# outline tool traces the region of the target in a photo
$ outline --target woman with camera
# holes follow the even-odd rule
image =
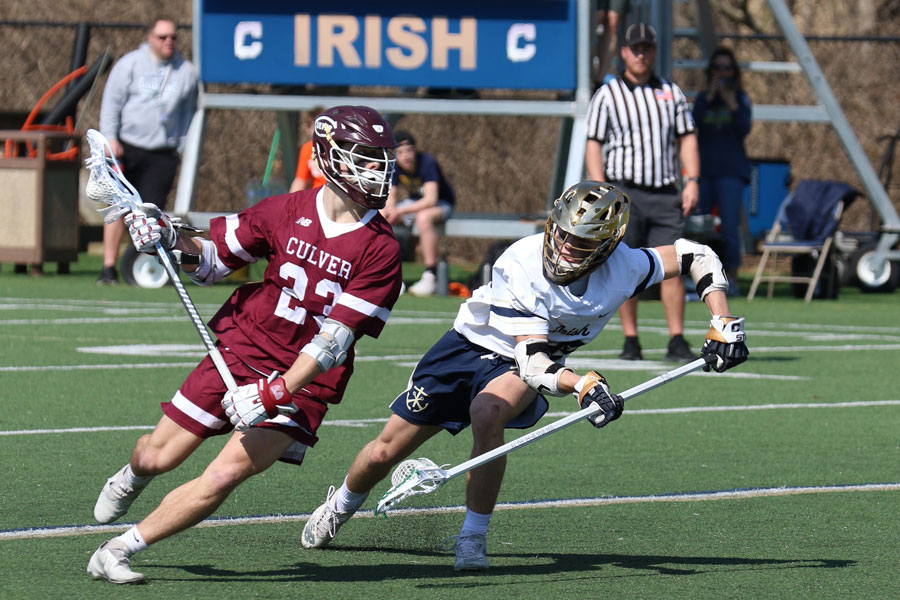
[[[718,47],[711,55],[706,71],[708,89],[699,93],[695,100],[693,114],[697,129],[701,163],[698,214],[709,214],[716,205],[720,217],[723,248],[720,254],[730,282],[729,296],[738,296],[737,276],[742,256],[740,229],[744,187],[749,179],[750,165],[743,143],[751,128],[751,100],[741,86],[740,68],[732,51],[724,47]]]

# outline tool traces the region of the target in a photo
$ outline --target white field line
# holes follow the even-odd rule
[[[835,326],[812,324],[802,324],[802,329],[798,327],[776,326],[771,329],[763,329],[751,323],[747,333],[753,337],[787,337],[809,341],[868,340],[878,340],[888,342],[900,342],[900,333],[890,334],[895,328],[878,328]],[[100,307],[101,316],[70,317],[64,318],[8,319],[0,319],[0,326],[81,325],[100,324],[162,322],[177,322],[186,319],[184,314],[175,313],[166,315],[160,314],[158,310],[128,309],[112,309]],[[452,324],[452,317],[441,314],[432,316],[406,316],[402,314],[393,314],[386,325],[391,326],[417,326],[427,324]],[[700,337],[705,336],[708,330],[708,324],[699,322],[688,322],[684,332],[687,336]],[[668,335],[668,328],[663,325],[654,326],[642,321],[642,331],[662,335]],[[202,315],[212,316],[216,311],[217,307],[198,308]],[[611,323],[606,326],[605,331],[621,331],[621,326],[617,323]]]
[[[0,373],[9,372],[98,370],[117,369],[179,368],[196,366],[196,362],[148,362],[142,363],[59,365],[0,366]],[[746,365],[752,364],[752,356],[757,353],[839,352],[900,350],[900,344],[840,344],[842,345],[784,346],[751,346],[751,360]],[[649,361],[625,361],[611,360],[603,365],[609,370],[633,370],[652,371],[668,369],[671,365]],[[400,366],[413,366],[422,356],[416,355],[358,356],[354,359],[358,362],[396,362]],[[572,366],[587,366],[595,369],[601,367],[596,363],[588,363],[584,357],[617,355],[620,350],[584,350],[566,361]],[[807,380],[805,376],[772,375],[748,372],[742,370],[713,375],[720,377],[749,378],[766,378],[786,380]],[[196,356],[199,360],[204,354],[202,346],[198,345],[196,354],[183,352],[185,347],[179,346],[178,351],[173,357],[186,356]],[[124,354],[126,346],[121,346],[115,354],[120,356]],[[655,351],[644,351],[649,355]],[[703,374],[693,374],[699,376]]]
[[[168,316],[157,315],[157,316],[97,317],[68,318],[50,319],[18,319],[0,320],[0,326],[4,326],[25,325],[29,326],[40,325],[72,325],[95,324],[134,323],[141,323],[148,322],[152,323],[169,322],[174,322],[187,319],[186,315]],[[214,313],[205,313],[210,315]]]
[[[0,297],[0,310],[12,310],[33,309],[38,305],[47,310],[71,311],[76,310],[93,310],[103,312],[118,309],[145,309],[149,310],[164,309],[171,310],[175,313],[180,313],[184,310],[179,302],[118,301],[53,298],[22,298]],[[775,331],[795,330],[838,331],[853,333],[900,334],[900,326],[873,326],[772,322],[751,322],[753,328],[766,328]],[[456,315],[456,311],[407,310],[399,309],[392,311],[392,316],[413,317],[452,320]],[[641,318],[641,324],[662,326],[666,325],[665,319]],[[686,320],[685,325],[704,328],[708,327],[708,322],[704,320]],[[197,304],[198,309],[214,312],[219,308],[220,304]]]
[[[192,362],[150,363],[97,364],[89,365],[28,366],[12,367],[0,367],[0,372],[22,372],[45,371],[68,371],[91,370],[107,370],[163,368],[192,368],[196,366],[199,361]]]
[[[20,298],[0,297],[0,305],[6,305],[20,303],[28,307],[33,307],[37,305],[44,306],[75,306],[87,308],[101,309],[105,307],[176,307],[180,308],[181,304],[177,301],[167,302],[132,301],[120,300],[92,300],[61,298],[47,298],[43,297],[33,298]],[[217,309],[219,305],[215,305]]]
[[[824,403],[796,403],[749,405],[703,406],[629,410],[623,415],[628,416],[718,412],[746,412],[768,410],[791,409],[857,408],[866,407],[900,406],[900,400],[865,401]],[[143,430],[152,430],[155,425],[138,425],[134,426],[106,426],[57,429],[0,430],[0,437],[9,436],[76,433],[98,433],[116,431]],[[322,427],[363,427],[387,422],[386,416],[377,418],[328,420],[323,422]],[[566,412],[548,412],[541,418],[561,418],[571,414]]]
[[[900,344],[859,344],[784,346],[757,346],[752,344],[748,346],[750,353],[750,359],[751,363],[755,353],[779,353],[816,352],[820,351],[829,352],[835,352],[875,350],[895,350],[900,349]],[[606,350],[580,350],[567,361],[578,360],[582,357],[591,356],[606,356],[617,355],[622,351],[619,349],[610,349]],[[644,354],[662,354],[666,351],[662,349],[655,350],[651,349],[643,349]],[[635,365],[640,365],[642,361],[619,361],[623,362],[629,362]]]
[[[148,319],[174,321],[184,318],[180,304],[166,302],[106,301],[36,298],[32,299],[0,297],[0,311],[13,311],[33,309],[40,306],[45,311],[74,312],[78,311],[99,313],[102,317],[21,319],[0,320],[0,325],[70,325],[103,323],[114,323],[118,321],[143,321]],[[865,326],[820,324],[760,322],[750,324],[752,335],[783,337],[800,335],[812,339],[873,339],[896,340],[900,333],[900,326]],[[388,325],[410,325],[448,323],[455,317],[455,312],[438,311],[394,310]],[[668,332],[663,319],[642,319],[642,327],[645,331],[663,334]],[[705,335],[709,322],[690,320],[685,323],[689,335]],[[214,314],[220,306],[216,304],[202,304],[197,307],[203,313]],[[621,330],[619,323],[609,323],[607,330]],[[167,311],[173,313],[167,316],[158,314]],[[148,317],[136,317],[143,312]]]
[[[631,504],[678,502],[693,502],[787,496],[814,494],[900,491],[900,483],[874,483],[824,486],[801,486],[739,489],[686,493],[655,494],[639,496],[621,496],[528,501],[511,503],[498,503],[494,510],[524,510]],[[122,523],[113,525],[80,525],[0,530],[0,541],[57,537],[70,537],[103,533],[114,533],[128,530],[135,523]],[[243,517],[223,517],[209,518],[194,527],[215,527],[293,522],[309,520],[310,513],[270,515]],[[465,513],[465,505],[397,509],[389,512],[392,517],[448,513]],[[371,518],[375,516],[372,510],[362,510],[356,513],[356,517]]]

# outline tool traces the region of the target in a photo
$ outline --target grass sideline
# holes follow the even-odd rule
[[[111,533],[72,529],[53,537],[2,537],[32,528],[91,526],[91,506],[103,481],[125,462],[136,438],[159,419],[158,401],[166,401],[202,353],[201,343],[172,289],[97,288],[98,261],[84,256],[65,277],[49,270],[42,278],[12,274],[10,264],[0,267],[0,368],[4,411],[0,418],[0,598],[205,598],[372,597],[481,598],[486,593],[506,598],[537,598],[553,594],[623,598],[896,598],[896,565],[900,550],[897,491],[862,486],[900,481],[900,394],[891,376],[900,348],[900,306],[895,295],[866,295],[845,287],[839,300],[804,303],[780,288],[776,299],[734,300],[732,312],[746,315],[751,360],[728,374],[694,374],[629,402],[622,420],[600,431],[579,424],[511,454],[501,500],[509,504],[494,516],[488,546],[493,569],[479,576],[453,573],[451,556],[436,547],[459,529],[460,513],[398,513],[386,519],[354,518],[326,551],[304,551],[297,542],[304,518],[338,482],[358,449],[379,431],[389,401],[404,387],[412,364],[450,326],[459,298],[401,298],[381,339],[360,341],[358,366],[344,402],[329,412],[320,440],[301,469],[280,463],[239,487],[215,517],[269,517],[199,528],[162,542],[136,557],[135,567],[149,575],[149,585],[125,588],[91,580],[84,572],[90,553]],[[671,367],[661,362],[667,337],[660,303],[641,303],[641,339],[647,360],[637,364],[616,361],[622,335],[615,319],[595,343],[573,355],[573,367],[601,369],[616,389],[627,389]],[[124,520],[139,520],[173,487],[199,474],[223,442],[211,439],[179,469],[154,481]],[[435,436],[419,453],[441,463],[457,464],[468,458],[470,433]],[[412,508],[461,506],[465,493],[461,479],[403,505]],[[188,288],[204,318],[209,318],[231,291],[232,283]],[[687,304],[687,338],[699,347],[709,319],[703,304]],[[552,401],[554,414],[575,410],[570,397]],[[747,493],[716,500],[720,490],[743,490]],[[367,502],[369,510],[388,485],[381,485]],[[143,355],[124,352],[137,344],[146,344]],[[39,434],[37,430],[106,429]]]

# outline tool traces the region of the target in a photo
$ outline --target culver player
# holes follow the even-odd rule
[[[610,184],[587,180],[568,189],[554,203],[544,233],[526,237],[511,245],[495,263],[491,283],[478,289],[460,309],[452,329],[428,351],[415,368],[407,388],[391,404],[393,413],[379,436],[361,450],[339,489],[330,488],[325,502],[313,512],[302,533],[301,544],[308,548],[323,548],[366,499],[368,492],[398,464],[429,438],[444,429],[455,435],[471,423],[474,440],[472,458],[504,444],[504,428],[525,428],[533,426],[549,407],[545,396],[575,393],[583,409],[594,402],[602,408],[603,420],[593,416],[590,421],[599,428],[621,416],[624,400],[611,392],[603,376],[593,371],[581,376],[564,365],[567,355],[595,338],[625,301],[664,279],[690,273],[713,316],[702,354],[716,356],[712,368],[721,372],[744,361],[749,355],[744,341],[743,318],[730,317],[726,296],[728,282],[718,257],[709,247],[682,238],[670,246],[633,249],[621,243],[629,216],[629,198]],[[506,456],[469,472],[466,495],[467,512],[459,534],[453,538],[456,570],[482,570],[488,568],[485,537],[504,474]]]
[[[182,266],[198,284],[210,284],[260,257],[269,260],[263,281],[240,286],[209,323],[239,389],[228,393],[211,359],[206,356],[162,409],[164,414],[153,432],[138,439],[129,463],[107,481],[93,510],[96,521],[107,524],[121,517],[152,478],[178,467],[207,437],[230,434],[230,439],[202,475],[170,492],[146,518],[122,535],[104,542],[91,558],[87,570],[92,577],[118,583],[139,583],[145,576],[130,569],[130,556],[151,544],[190,527],[212,514],[238,484],[280,460],[301,464],[305,451],[317,442],[316,432],[329,406],[340,401],[352,372],[355,340],[362,335],[379,336],[401,288],[401,253],[391,228],[377,210],[385,206],[395,165],[395,142],[388,123],[375,111],[365,106],[337,106],[316,117],[313,136],[317,162],[328,183],[320,188],[268,198],[238,214],[212,220],[209,240],[177,236],[165,214],[131,214],[125,217],[135,246],[146,253],[160,240],[165,247],[180,251]]]

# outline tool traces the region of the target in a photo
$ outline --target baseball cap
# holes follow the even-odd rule
[[[637,23],[631,25],[626,31],[624,42],[626,46],[632,46],[642,44],[656,45],[656,32],[651,26],[644,23]]]
[[[398,131],[394,132],[394,138],[398,146],[406,144],[410,145],[415,146],[416,144],[414,137],[408,132],[403,130]]]

